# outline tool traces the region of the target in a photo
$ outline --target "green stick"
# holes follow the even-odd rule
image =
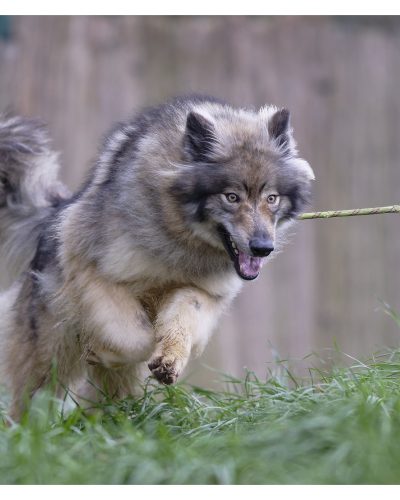
[[[400,205],[392,205],[394,206],[379,207],[348,210],[332,211],[328,211],[308,213],[301,214],[298,218],[300,220],[315,219],[319,218],[346,217],[364,215],[382,214],[391,213],[400,213]]]

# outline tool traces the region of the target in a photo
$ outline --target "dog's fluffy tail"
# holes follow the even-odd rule
[[[13,281],[27,268],[35,253],[42,224],[58,203],[69,196],[68,191],[57,178],[59,166],[56,154],[49,147],[49,139],[46,128],[37,120],[5,115],[0,115],[0,266],[1,286],[7,286]]]

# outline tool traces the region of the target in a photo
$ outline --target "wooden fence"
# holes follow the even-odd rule
[[[267,102],[286,106],[292,111],[292,120],[301,153],[312,165],[316,173],[314,209],[335,209],[396,204],[400,202],[400,24],[399,18],[256,17],[19,17],[2,20],[3,36],[0,40],[0,108],[12,107],[19,112],[43,117],[51,127],[56,148],[62,152],[63,178],[72,187],[77,187],[95,155],[100,138],[113,121],[129,116],[131,111],[174,95],[194,91],[216,95],[242,106],[260,106]],[[353,356],[363,356],[388,345],[398,345],[400,332],[382,309],[379,298],[400,309],[400,217],[395,214],[358,218],[299,222],[287,248],[264,269],[262,278],[246,286],[227,315],[201,361],[223,371],[241,375],[244,365],[263,376],[275,349],[282,358],[300,358],[316,350],[326,359],[333,344]],[[193,380],[207,382],[217,376],[195,362]]]

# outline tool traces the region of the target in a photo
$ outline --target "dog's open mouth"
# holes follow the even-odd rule
[[[234,264],[235,269],[240,278],[247,280],[253,280],[258,277],[262,266],[264,262],[264,258],[249,255],[239,250],[229,232],[221,225],[218,228],[222,241],[226,250]]]

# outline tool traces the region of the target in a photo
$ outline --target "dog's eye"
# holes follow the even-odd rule
[[[267,200],[268,204],[275,206],[279,203],[279,195],[275,194],[270,194],[269,196],[268,194]]]
[[[237,203],[239,200],[239,196],[234,193],[229,193],[225,194],[227,200],[231,203]]]

